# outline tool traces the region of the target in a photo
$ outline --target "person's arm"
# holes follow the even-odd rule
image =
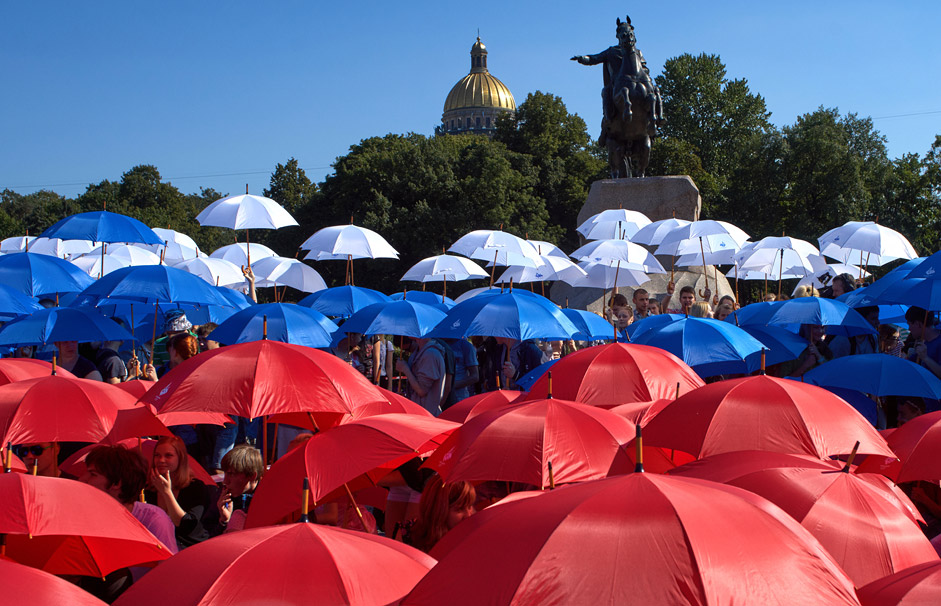
[[[671,281],[667,285],[667,293],[662,298],[660,302],[660,313],[668,313],[669,306],[672,300],[672,296],[675,291],[675,283]]]
[[[84,378],[88,380],[104,381],[99,371],[98,370],[94,370],[86,375]]]
[[[165,477],[153,471],[151,477],[152,483],[157,493],[157,505],[166,511],[174,525],[178,527],[186,513],[179,504],[172,490],[172,484],[168,470]]]
[[[455,382],[452,386],[452,390],[459,389],[476,384],[479,379],[479,373],[478,366],[467,366],[467,375],[463,380]]]
[[[424,398],[428,392],[428,388],[422,385],[418,378],[413,373],[410,367],[406,361],[399,359],[396,363],[395,369],[406,377],[412,391],[421,398]]]
[[[253,302],[258,303],[257,296],[255,285],[255,277],[251,266],[242,267],[242,272],[248,281],[248,285],[249,295]]]
[[[915,346],[914,349],[918,362],[922,363],[927,369],[940,378],[941,378],[941,364],[939,364],[928,354],[926,345],[924,341],[918,341]]]

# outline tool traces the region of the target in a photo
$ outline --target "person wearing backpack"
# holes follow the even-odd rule
[[[445,400],[450,389],[453,378],[453,352],[451,356],[451,373],[448,374],[447,358],[450,348],[442,342],[434,339],[412,338],[405,337],[403,345],[412,352],[407,362],[401,359],[396,362],[396,371],[402,373],[408,380],[410,399],[437,417],[441,412],[441,405]]]

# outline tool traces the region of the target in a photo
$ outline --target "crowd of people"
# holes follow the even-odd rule
[[[213,537],[244,528],[253,495],[271,461],[302,445],[313,436],[301,428],[282,427],[269,452],[261,452],[261,421],[234,417],[223,427],[205,425],[172,427],[174,435],[157,438],[151,458],[123,446],[96,446],[85,456],[85,472],[77,479],[105,491],[123,505],[173,553]],[[450,340],[342,333],[331,352],[353,365],[370,382],[403,393],[434,416],[469,396],[498,389],[519,389],[518,382],[539,365],[591,344],[571,341],[547,342],[488,337]],[[475,486],[463,481],[445,484],[430,470],[420,469],[417,457],[382,480],[389,493],[384,508],[360,508],[345,500],[315,507],[311,521],[371,532],[379,532],[428,552],[454,525],[513,490],[508,484],[487,482]],[[215,324],[193,326],[182,310],[171,310],[159,338],[134,348],[120,342],[85,344],[56,342],[57,364],[81,378],[116,383],[132,380],[156,381],[187,360],[221,346],[208,338]],[[798,377],[836,357],[878,352],[911,358],[941,378],[941,336],[932,313],[913,307],[906,314],[907,334],[897,326],[880,324],[878,307],[858,309],[879,335],[828,337],[824,326],[804,325],[799,333],[808,343],[798,359],[767,368],[771,375]],[[629,325],[662,312],[726,321],[740,306],[730,294],[714,299],[707,289],[699,301],[692,286],[680,288],[677,307],[672,307],[675,292],[672,282],[665,293],[656,298],[643,288],[635,289],[630,298],[614,293],[604,312],[617,331],[617,341],[627,341]],[[69,477],[58,464],[80,445],[43,442],[17,445],[14,449],[31,472],[42,476]],[[880,428],[895,427],[939,405],[919,398],[878,398]],[[78,583],[110,603],[148,569],[144,568],[121,569],[102,579],[81,578]],[[936,487],[918,485],[912,495],[930,525],[941,531],[941,500]],[[851,276],[838,276],[824,293],[802,286],[793,296],[837,296],[855,287]],[[47,358],[53,349],[22,348],[15,355]],[[193,472],[198,465],[216,476],[207,484]]]

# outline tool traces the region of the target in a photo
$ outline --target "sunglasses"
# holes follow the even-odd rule
[[[35,457],[41,456],[45,450],[53,447],[51,446],[32,445],[34,446],[13,446],[11,450],[14,454],[20,458],[22,458],[29,454]]]

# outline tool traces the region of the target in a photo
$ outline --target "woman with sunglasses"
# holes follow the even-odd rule
[[[155,504],[165,511],[174,523],[177,542],[181,549],[207,539],[209,535],[203,526],[201,520],[210,502],[210,492],[207,486],[194,477],[190,469],[186,448],[182,440],[175,436],[164,436],[158,440],[154,450],[149,482],[151,489],[145,492],[146,502]]]

